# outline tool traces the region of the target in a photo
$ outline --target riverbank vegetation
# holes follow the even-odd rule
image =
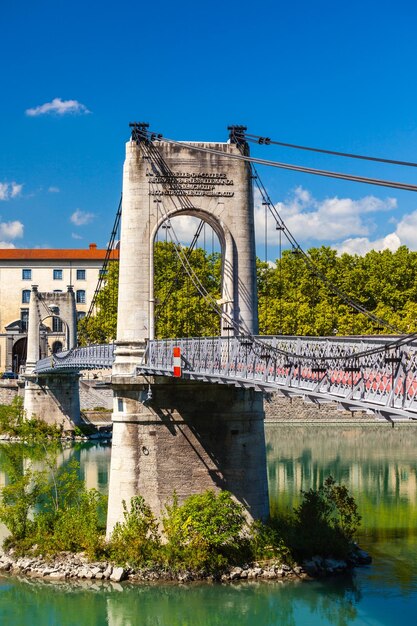
[[[6,435],[30,442],[35,442],[38,438],[42,439],[59,439],[63,433],[62,428],[55,425],[49,425],[43,420],[35,418],[27,419],[23,407],[23,399],[17,395],[10,405],[0,405],[0,435]]]
[[[91,561],[110,561],[122,567],[135,568],[152,568],[174,572],[189,570],[203,575],[218,574],[235,565],[268,562],[291,564],[318,554],[322,557],[348,558],[353,546],[353,539],[360,520],[355,502],[344,486],[337,485],[331,477],[318,489],[305,492],[301,503],[290,515],[265,523],[247,523],[243,506],[234,500],[230,493],[209,491],[191,496],[180,504],[175,493],[166,506],[159,523],[144,499],[139,495],[124,505],[123,521],[116,525],[109,541],[105,539],[106,498],[95,489],[86,489],[76,462],[58,466],[57,458],[60,444],[50,442],[32,446],[32,461],[23,460],[28,448],[23,444],[7,447],[7,466],[2,468],[7,473],[9,482],[2,490],[0,506],[0,521],[6,525],[10,533],[5,542],[5,548],[17,555],[40,555],[52,557],[62,552],[75,553],[84,552]],[[37,469],[41,460],[43,469]]]
[[[405,333],[417,332],[417,253],[402,245],[396,252],[385,250],[381,252],[371,251],[364,256],[344,254],[340,255],[330,247],[311,248],[308,252],[316,271],[306,264],[304,256],[286,249],[274,264],[258,260],[257,269],[259,324],[260,334],[308,335],[315,336],[361,334],[387,334],[387,329],[350,307],[337,296],[330,283],[339,291],[394,327]],[[210,336],[219,334],[219,319],[199,294],[193,282],[181,268],[173,242],[158,242],[155,246],[156,337]],[[118,263],[113,261],[109,266],[106,285],[98,295],[96,316],[79,321],[79,336],[81,343],[99,343],[114,339],[116,335]],[[200,282],[215,300],[220,299],[221,259],[218,253],[208,253],[199,248],[189,252],[185,247],[185,252]],[[324,277],[327,284],[318,279],[318,273]]]

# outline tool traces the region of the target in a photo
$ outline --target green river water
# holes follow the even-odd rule
[[[0,577],[0,625],[95,626],[200,626],[296,626],[335,625],[405,626],[417,624],[417,424],[403,425],[392,428],[387,424],[340,425],[269,424],[267,428],[268,472],[272,510],[292,507],[298,502],[300,490],[319,485],[329,474],[348,485],[357,500],[363,520],[359,542],[375,558],[371,566],[358,569],[353,575],[324,581],[295,583],[277,582],[248,582],[235,584],[149,585],[133,586],[125,583],[108,585],[85,583],[77,584],[37,582],[5,576]],[[82,472],[88,486],[106,490],[111,449],[103,445],[87,445],[75,450],[67,450],[62,455],[62,463],[74,455],[81,461]],[[0,445],[0,487],[7,478],[2,471],[2,449]]]

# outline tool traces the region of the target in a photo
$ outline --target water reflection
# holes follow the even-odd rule
[[[149,586],[131,587],[94,585],[83,589],[71,588],[67,585],[48,585],[39,583],[0,579],[0,622],[7,624],[48,623],[63,626],[92,626],[104,624],[111,626],[190,626],[225,626],[229,625],[256,626],[297,626],[298,624],[344,626],[359,624],[357,606],[361,599],[351,580],[342,579],[323,584],[288,583],[284,584],[250,583],[223,586],[219,585],[169,586]]]
[[[100,493],[107,494],[110,464],[110,457],[111,449],[109,445],[100,443],[81,443],[73,445],[63,446],[58,449],[56,463],[58,468],[65,466],[72,460],[76,460],[80,466],[80,476],[85,482],[87,488],[96,488]],[[0,488],[8,483],[10,464],[19,464],[22,472],[30,465],[35,470],[44,469],[43,459],[45,454],[44,449],[30,447],[22,443],[1,443],[0,448]]]
[[[374,562],[370,570],[358,570],[357,577],[368,593],[377,589],[386,594],[417,594],[417,454],[417,425],[401,425],[393,429],[388,425],[302,425],[274,424],[267,427],[268,462],[271,508],[273,513],[290,510],[300,501],[300,492],[320,485],[329,474],[349,486],[357,502],[362,519],[362,525],[358,537],[360,544],[372,554]]]
[[[402,425],[394,429],[387,425],[296,425],[274,424],[267,427],[268,465],[271,504],[273,511],[277,508],[290,509],[299,502],[301,490],[318,487],[329,474],[348,485],[357,500],[363,520],[363,528],[369,536],[389,537],[405,530],[413,537],[417,531],[417,425]]]

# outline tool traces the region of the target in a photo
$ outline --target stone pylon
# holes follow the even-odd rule
[[[127,142],[124,168],[119,280],[118,323],[112,382],[114,392],[113,437],[109,492],[108,534],[122,517],[122,502],[139,493],[148,501],[157,515],[161,515],[165,503],[175,490],[180,499],[208,488],[227,489],[244,504],[252,517],[265,517],[268,513],[268,498],[262,396],[255,391],[161,378],[149,380],[136,376],[136,368],[142,361],[147,339],[154,337],[154,304],[153,249],[156,233],[163,223],[177,215],[191,215],[208,222],[219,238],[222,255],[222,313],[221,326],[224,334],[236,332],[256,334],[258,329],[253,195],[251,170],[246,162],[228,157],[241,155],[242,147],[234,143],[195,143],[196,147],[215,149],[219,154],[200,152],[187,145],[162,142]]]
[[[40,327],[43,320],[54,315],[54,311],[59,310],[59,317],[64,322],[66,329],[66,350],[76,347],[77,340],[77,318],[75,296],[72,286],[68,286],[66,293],[49,292],[38,292],[37,285],[32,285],[29,308],[27,358],[25,372],[24,408],[27,418],[38,417],[50,424],[61,426],[65,431],[74,429],[80,422],[79,379],[79,373],[65,373],[61,375],[47,375],[40,377],[35,374],[35,366],[40,357]]]

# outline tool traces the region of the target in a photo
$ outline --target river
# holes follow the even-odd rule
[[[306,583],[268,582],[248,582],[235,584],[149,585],[133,586],[126,583],[107,585],[84,583],[77,584],[37,582],[5,576],[0,577],[0,624],[10,626],[34,624],[53,626],[230,626],[312,626],[321,625],[344,626],[408,626],[417,622],[417,425],[359,424],[267,424],[268,472],[272,510],[291,508],[300,500],[300,490],[318,486],[329,474],[348,485],[357,500],[363,518],[359,542],[375,558],[371,566],[358,569],[352,576]],[[82,473],[88,485],[106,491],[110,457],[109,447],[98,444],[82,446],[62,453],[62,463],[74,455],[80,460]],[[2,470],[2,450],[0,446],[0,485],[6,478]]]

